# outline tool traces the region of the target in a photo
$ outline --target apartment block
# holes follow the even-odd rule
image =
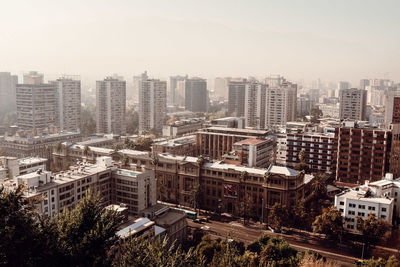
[[[122,77],[106,77],[104,80],[96,82],[96,129],[98,133],[112,133],[122,135],[126,133],[126,123],[125,119],[126,107],[126,81],[123,80]]]
[[[16,89],[17,120],[17,123],[20,128],[30,130],[44,129],[50,126],[57,125],[56,116],[57,118],[57,90],[55,84],[47,84],[39,83],[37,84],[17,84]]]
[[[180,93],[178,90],[178,83],[179,81],[183,81],[189,77],[187,76],[181,76],[177,75],[179,76],[172,76],[170,77],[169,90],[169,103],[172,105],[181,105],[181,103],[184,103],[184,94]]]
[[[234,80],[232,80],[228,82],[228,114],[232,116],[239,117],[244,117],[245,115],[245,97],[247,80],[245,79],[244,79],[240,81]]]
[[[366,118],[367,90],[360,90],[356,88],[352,88],[350,89],[341,89],[339,92],[339,100],[340,104],[339,113],[339,118],[342,120],[348,119],[349,120],[357,120],[364,121]]]
[[[385,108],[384,123],[386,128],[389,128],[391,123],[396,124],[400,123],[400,94],[397,93],[392,91],[388,91],[386,95],[385,102]]]
[[[351,122],[345,122],[343,126],[335,129],[335,136],[337,141],[336,178],[337,181],[362,184],[365,180],[374,181],[381,179],[387,171],[400,176],[399,168],[400,142],[400,125],[394,125],[390,130],[386,129],[374,128]]]
[[[120,169],[114,166],[110,157],[99,157],[96,164],[91,164],[86,162],[82,162],[70,168],[70,170],[54,174],[50,172],[39,170],[35,172],[18,176],[16,185],[23,183],[26,187],[25,197],[29,198],[41,196],[42,200],[37,206],[40,212],[48,216],[53,216],[65,208],[70,209],[76,206],[79,201],[84,198],[88,189],[94,194],[100,193],[104,205],[124,203],[128,209],[129,215],[138,215],[140,211],[145,209],[156,203],[156,182],[153,170],[144,172]],[[3,183],[7,186],[15,186],[15,182],[10,181]]]
[[[78,131],[81,127],[81,81],[75,77],[71,76],[64,76],[54,81],[49,83],[56,85],[57,97],[57,111],[56,123],[60,130],[65,131]]]
[[[27,73],[24,73],[23,76],[23,84],[43,84],[44,82],[44,77],[43,73],[40,73],[36,71],[31,71]]]
[[[334,173],[336,156],[335,155],[336,148],[335,146],[337,143],[334,134],[312,133],[302,132],[304,133],[290,133],[286,134],[286,158],[285,162],[288,167],[294,168],[299,162],[300,164],[299,154],[302,150],[304,153],[304,161],[309,167],[312,172],[321,172]]]
[[[148,79],[147,72],[143,73],[139,82],[139,134],[141,134],[155,130],[161,132],[165,121],[166,115],[167,96],[166,93],[167,84],[165,81],[161,81],[157,79]]]
[[[213,159],[222,159],[223,154],[227,154],[233,150],[233,145],[237,142],[245,139],[252,138],[264,139],[268,136],[269,132],[262,130],[240,129],[232,128],[214,127],[210,127],[199,130],[196,134],[197,147],[198,151],[198,155],[204,155],[208,156]]]
[[[167,125],[163,125],[163,136],[168,137],[176,137],[188,134],[193,133],[202,128],[204,123],[204,119],[196,118],[192,118],[190,119],[185,119],[177,121],[175,121]]]
[[[244,111],[245,121],[246,127],[251,127],[259,129],[264,129],[265,125],[266,107],[266,95],[267,85],[261,83],[255,82],[246,83],[245,90],[245,96],[244,103],[245,101]]]
[[[296,117],[297,99],[297,85],[287,81],[283,77],[277,81],[273,82],[268,86],[266,90],[265,117],[265,128],[273,126],[281,126],[285,125],[288,121],[294,121]]]

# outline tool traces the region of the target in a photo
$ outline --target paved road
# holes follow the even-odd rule
[[[269,231],[258,229],[254,227],[249,228],[244,226],[240,223],[235,221],[228,223],[213,221],[201,224],[195,223],[191,220],[187,220],[190,227],[199,228],[202,226],[206,225],[210,227],[210,235],[214,238],[220,238],[231,237],[238,240],[243,241],[246,245],[249,244],[259,237],[263,233],[272,236],[278,236],[283,238],[293,247],[299,250],[305,251],[308,250],[313,250],[319,253],[329,259],[337,262],[342,266],[354,266],[354,261],[359,259],[350,255],[344,251],[339,251],[336,249],[322,247],[318,243],[317,238],[309,237],[306,238],[299,236],[280,234],[273,233]]]

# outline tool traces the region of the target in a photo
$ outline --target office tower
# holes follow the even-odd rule
[[[169,103],[172,105],[179,105],[179,104],[184,98],[184,94],[180,95],[177,89],[178,89],[178,83],[179,81],[183,81],[189,77],[187,76],[181,76],[177,75],[179,76],[172,76],[170,77],[169,92]],[[179,100],[182,99],[181,101]]]
[[[56,86],[57,94],[57,121],[56,123],[60,130],[67,131],[77,131],[81,126],[81,81],[76,79],[72,76],[64,76],[57,79],[58,80],[50,82]]]
[[[8,72],[0,72],[0,113],[10,111],[15,111],[16,109],[16,85],[18,82],[18,76],[14,75],[12,75]]]
[[[42,73],[38,73],[37,71],[31,71],[28,73],[23,74],[23,84],[40,84],[44,83],[44,77]]]
[[[342,120],[346,119],[353,120],[359,120],[361,121],[366,119],[366,114],[367,90],[361,90],[354,88],[350,89],[341,89],[339,92],[339,103],[340,101],[339,118]]]
[[[208,96],[207,87],[207,83],[206,79],[195,77],[192,78],[188,78],[183,81],[185,92],[185,109],[194,112],[206,112],[208,103],[207,102]]]
[[[255,82],[246,83],[245,90],[245,106],[244,110],[245,120],[246,127],[254,127],[258,129],[263,129],[265,125],[265,111],[266,91],[267,85],[261,83]]]
[[[97,133],[110,133],[122,135],[126,133],[126,123],[125,119],[126,105],[126,81],[124,81],[122,77],[112,76],[114,77],[107,77],[101,81],[96,81],[96,117]]]
[[[246,114],[244,114],[245,102],[245,95],[247,80],[245,79],[241,79],[243,80],[233,80],[229,81],[228,86],[228,111],[229,115],[237,117],[242,117]]]
[[[399,124],[400,122],[400,94],[393,91],[388,91],[385,100],[385,124],[386,128],[389,128],[390,124]]]
[[[17,123],[20,128],[29,130],[38,129],[44,129],[50,126],[56,125],[57,102],[56,87],[54,84],[33,83],[29,84],[17,84],[16,91],[17,117]],[[34,80],[38,82],[40,80]]]
[[[167,85],[166,81],[161,81],[157,79],[149,79],[146,72],[144,72],[141,77],[139,85],[139,133],[141,134],[154,130],[161,132],[164,122],[166,115],[166,89]]]
[[[371,85],[370,84],[370,80],[366,79],[361,79],[360,81],[360,85],[359,89],[365,90],[367,86]]]
[[[275,80],[271,79],[268,82],[273,85],[268,86],[266,90],[265,127],[284,125],[290,121],[294,121],[296,117],[297,99],[297,85],[287,81],[283,77],[279,77]]]

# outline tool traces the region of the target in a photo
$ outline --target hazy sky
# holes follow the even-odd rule
[[[237,76],[281,74],[293,79],[313,79],[357,81],[361,78],[388,77],[400,82],[400,1],[371,0],[282,0],[272,1],[178,0],[142,1],[125,0],[92,1],[86,0],[34,0],[0,0],[0,71],[19,73],[33,69],[43,72],[49,77],[65,73],[97,78],[114,73],[122,74],[127,78],[146,70],[154,77],[165,77],[176,74],[211,76]]]

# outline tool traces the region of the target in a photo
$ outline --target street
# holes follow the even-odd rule
[[[271,237],[281,237],[296,249],[301,251],[312,250],[319,253],[328,259],[336,262],[343,266],[354,266],[354,261],[359,259],[350,255],[349,255],[346,249],[331,248],[323,247],[319,244],[320,240],[308,236],[306,237],[298,235],[292,235],[273,233],[270,231],[258,229],[253,226],[249,227],[243,226],[239,221],[225,222],[211,221],[207,223],[194,223],[191,219],[187,219],[189,226],[195,228],[200,228],[203,226],[208,226],[209,228],[208,232],[212,238],[219,238],[223,239],[229,237],[243,242],[247,245],[257,239],[261,234],[265,234]]]

